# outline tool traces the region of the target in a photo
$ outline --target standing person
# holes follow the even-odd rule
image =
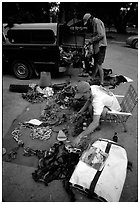
[[[93,132],[99,125],[100,117],[105,117],[106,114],[108,110],[111,110],[120,111],[121,109],[120,105],[117,99],[113,93],[101,86],[94,85],[90,86],[88,82],[83,81],[79,81],[76,87],[76,89],[77,91],[75,95],[75,99],[85,98],[86,102],[85,104],[78,113],[77,116],[80,114],[81,114],[87,110],[89,110],[90,114],[92,117],[92,121],[86,129],[78,135],[76,139],[73,142],[73,144],[77,144],[79,143],[81,138],[87,136]]]
[[[91,38],[89,42],[93,47],[93,53],[92,55],[94,59],[94,67],[92,75],[93,79],[94,79],[98,71],[99,71],[100,79],[100,84],[103,85],[104,81],[104,74],[102,66],[103,62],[104,62],[106,50],[107,44],[106,33],[104,24],[100,19],[96,18],[92,15],[90,13],[86,13],[83,17],[83,19],[84,25],[88,24],[86,25],[92,26],[93,30],[93,33]]]

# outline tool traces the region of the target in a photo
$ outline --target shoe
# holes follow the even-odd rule
[[[101,86],[104,87],[104,83],[100,83]]]

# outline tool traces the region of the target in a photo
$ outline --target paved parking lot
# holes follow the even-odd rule
[[[36,168],[23,165],[19,165],[15,163],[3,162],[3,197],[4,201],[15,202],[58,202],[70,202],[67,194],[63,188],[61,181],[54,181],[47,187],[40,183],[35,183],[31,176],[32,173]],[[138,136],[137,107],[134,110],[133,115],[127,122],[128,130],[127,134],[122,131],[123,129],[120,125],[112,129],[108,127],[103,127],[103,129],[96,134],[104,138],[111,138],[115,129],[118,133],[119,139],[119,143],[123,145],[126,150],[128,155],[128,159],[132,162],[133,166],[132,171],[128,171],[126,180],[120,201],[125,202],[132,202],[137,200],[138,196],[138,162],[137,151],[138,149],[137,142]],[[109,40],[108,45],[106,59],[104,65],[105,68],[111,68],[114,74],[121,74],[127,76],[133,80],[132,84],[137,92],[138,90],[138,50],[126,47],[123,41],[120,43],[116,43]],[[20,93],[9,92],[9,88],[10,84],[20,84],[39,83],[39,78],[24,81],[16,79],[11,75],[5,74],[3,76],[3,132],[3,138],[5,138],[10,127],[13,121],[30,105],[27,101],[23,100]],[[115,90],[111,90],[116,94],[124,95],[129,87],[129,83],[125,83],[127,84],[122,84],[114,89]],[[70,69],[69,72],[71,75],[70,81],[74,82],[78,79],[77,75],[80,73],[80,69]],[[65,75],[59,76],[61,77],[52,78],[52,84],[57,83],[65,82],[69,77]],[[82,202],[92,202],[91,200],[87,200],[83,195],[77,194],[77,201]]]

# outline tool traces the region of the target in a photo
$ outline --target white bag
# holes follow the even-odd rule
[[[110,140],[104,139],[99,139],[94,143],[86,150],[83,153],[70,179],[70,184],[75,187],[80,189],[82,188],[85,192],[89,192],[91,196],[91,194],[95,195],[99,198],[103,198],[105,200],[109,202],[118,202],[120,198],[123,187],[125,181],[127,168],[127,156],[126,151],[123,147],[116,143]]]

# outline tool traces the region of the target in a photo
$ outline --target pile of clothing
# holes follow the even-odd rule
[[[74,97],[76,92],[75,87],[70,84],[69,84],[60,91],[59,90],[55,96],[55,102],[61,106],[62,105],[67,106],[65,107],[70,107],[72,105]]]
[[[71,47],[68,48],[60,46],[59,48],[60,52],[60,66],[64,67],[68,67],[71,64],[73,64],[73,67],[76,68],[81,67],[81,63],[83,56],[84,51],[80,50],[82,49],[77,47],[76,49]]]
[[[45,100],[50,100],[52,97],[57,104],[61,105],[65,105],[70,106],[71,101],[75,94],[75,88],[69,83],[64,83],[62,84],[55,84],[49,87],[45,87],[44,89],[40,88],[39,85],[35,84],[30,84],[28,89],[27,93],[22,93],[22,95],[23,99],[24,99],[31,103],[39,103],[44,101]]]
[[[34,84],[29,84],[28,92],[26,93],[22,93],[22,95],[23,99],[24,99],[31,103],[40,103],[44,101],[45,99],[46,101],[46,98],[53,96],[54,93],[52,87],[47,87],[43,89],[41,89],[38,85]]]
[[[59,48],[60,52],[60,66],[62,67],[66,67],[70,65],[73,61],[73,54],[70,50],[66,51],[60,46]]]
[[[108,86],[109,89],[113,89],[120,85],[121,83],[125,83],[128,82],[126,78],[122,75],[117,75],[113,76],[109,75],[104,75],[104,86]],[[100,85],[100,81],[99,77],[94,78],[96,79],[89,78],[91,79],[87,80],[87,82],[91,85]]]

